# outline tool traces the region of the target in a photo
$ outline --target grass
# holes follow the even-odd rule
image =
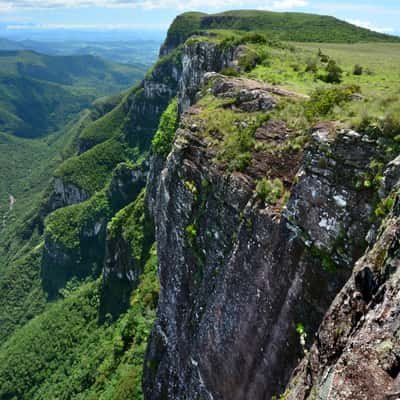
[[[202,30],[219,29],[242,31],[258,31],[269,35],[281,40],[308,42],[354,43],[361,42],[399,42],[400,38],[370,31],[337,19],[333,17],[301,13],[282,13],[266,11],[243,11],[230,11],[218,14],[190,13],[185,13],[177,17],[169,29],[165,47],[175,47],[185,41],[191,34]]]
[[[341,87],[361,93],[364,99],[360,101],[334,101],[329,105],[325,104],[329,109],[320,109],[320,116],[314,109],[316,118],[311,123],[329,119],[339,121],[345,126],[361,130],[369,130],[368,125],[382,125],[381,131],[389,130],[396,131],[397,117],[400,106],[400,72],[397,66],[400,61],[400,44],[393,43],[323,44],[317,43],[294,43],[289,45],[273,46],[254,44],[246,44],[251,51],[266,54],[262,61],[245,74],[249,77],[268,82],[296,92],[311,95],[313,99],[322,93],[321,100],[328,100],[327,94],[335,92],[337,86],[324,82],[321,78],[326,72],[327,62],[320,61],[323,57],[335,61],[342,70],[341,79]],[[291,116],[286,112],[288,121],[309,119],[306,114],[310,112],[310,107],[301,102],[296,104],[291,104]],[[362,67],[362,75],[354,74],[355,65]]]
[[[233,110],[223,105],[227,103],[227,100],[218,99],[210,95],[206,95],[198,102],[201,112],[191,118],[198,122],[200,126],[204,126],[204,133],[211,138],[212,144],[218,147],[216,161],[227,165],[229,171],[244,171],[250,163],[251,159],[250,151],[253,149],[255,142],[253,138],[255,130],[268,118],[268,115],[262,112],[247,113]],[[222,142],[217,138],[222,137]],[[246,129],[241,127],[246,125]]]

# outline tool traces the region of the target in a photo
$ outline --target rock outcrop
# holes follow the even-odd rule
[[[149,207],[155,218],[161,288],[157,318],[148,349],[144,382],[146,399],[269,399],[281,392],[309,342],[303,344],[297,328],[301,325],[311,338],[335,296],[351,274],[351,267],[367,245],[364,238],[370,229],[376,194],[372,188],[357,185],[369,168],[370,161],[380,152],[376,142],[356,132],[338,129],[328,124],[316,127],[307,151],[288,151],[275,154],[267,150],[253,151],[250,165],[242,172],[228,172],[225,164],[217,162],[218,146],[222,139],[218,132],[207,133],[207,120],[203,126],[197,117],[203,111],[196,104],[183,115],[173,149],[157,179],[149,181]],[[216,75],[208,92],[227,100],[226,104],[234,110],[262,111],[272,110],[281,97],[288,94],[253,81],[226,78]],[[266,205],[255,193],[256,183],[263,177],[282,180],[291,193],[286,208],[281,201],[274,205]],[[289,143],[294,134],[282,121],[268,120],[256,130],[255,137],[260,144],[266,141],[277,146]]]
[[[392,400],[400,397],[400,324],[399,313],[400,261],[399,257],[400,251],[399,241],[400,229],[400,207],[398,189],[394,189],[398,193],[390,195],[392,210],[382,225],[377,239],[355,265],[351,277],[332,304],[323,321],[316,335],[315,342],[310,351],[294,373],[284,398],[292,400],[312,399],[331,400],[359,400],[363,399],[380,400]],[[398,161],[389,164],[382,187],[386,187],[389,178],[399,174]],[[394,186],[398,186],[398,179]]]

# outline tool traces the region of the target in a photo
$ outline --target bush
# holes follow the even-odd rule
[[[256,66],[256,65],[261,63],[263,60],[261,56],[256,52],[252,51],[248,51],[247,53],[240,57],[239,61],[239,65],[245,72],[249,72],[253,70]]]
[[[305,72],[309,72],[316,73],[318,71],[317,62],[315,60],[309,59],[308,61],[307,59],[306,65]]]
[[[397,138],[400,134],[400,116],[396,113],[389,111],[386,115],[380,118],[366,114],[362,116],[361,121],[354,127],[358,130],[367,134],[375,137],[384,136],[393,139],[397,140]]]
[[[228,170],[233,171],[239,171],[243,172],[247,168],[251,161],[251,155],[250,151],[254,145],[254,141],[253,134],[248,130],[233,133],[226,138],[223,149],[219,155],[220,159],[228,162]]]
[[[322,53],[321,49],[319,49],[318,52],[318,56],[321,62],[326,63],[328,63],[330,58],[329,57],[329,56]]]
[[[239,72],[236,69],[232,68],[226,68],[221,71],[222,76],[223,75],[232,77],[236,77],[240,76]]]
[[[284,193],[284,186],[282,182],[279,178],[275,178],[273,181],[263,178],[257,183],[256,187],[256,191],[258,196],[262,201],[267,203],[271,205],[275,205],[282,197]]]
[[[175,134],[178,124],[178,104],[177,99],[172,100],[167,108],[161,116],[158,129],[154,136],[152,143],[154,153],[162,158],[166,158],[171,150]]]
[[[358,64],[357,63],[354,67],[353,71],[353,75],[359,76],[362,75],[363,71],[363,67]]]
[[[329,61],[326,67],[326,74],[321,76],[320,75],[320,79],[327,83],[334,83],[336,84],[341,83],[342,77],[342,70],[337,64],[334,60],[329,60]]]
[[[317,120],[319,116],[326,116],[332,111],[334,107],[343,103],[350,100],[350,95],[360,90],[359,86],[351,85],[345,85],[341,86],[317,89],[312,95],[310,100],[306,106],[305,113],[307,118],[310,122]]]
[[[246,43],[261,44],[265,44],[267,43],[267,39],[266,36],[258,33],[247,33],[242,37],[240,41],[242,44]]]

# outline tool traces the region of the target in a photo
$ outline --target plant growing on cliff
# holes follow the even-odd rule
[[[171,150],[175,134],[178,124],[178,103],[176,98],[171,101],[169,105],[161,117],[158,129],[153,139],[152,144],[153,152],[157,155],[162,158],[166,158]]]
[[[185,229],[185,231],[187,235],[188,239],[190,243],[193,243],[196,238],[198,233],[196,228],[194,224],[189,224]]]
[[[267,178],[263,178],[256,184],[256,192],[258,196],[262,201],[267,203],[271,205],[276,205],[282,197],[284,193],[284,186],[282,182],[278,177],[273,180],[268,180]]]
[[[306,344],[307,336],[308,336],[304,325],[301,323],[297,323],[296,326],[296,331],[299,336],[301,346],[304,352],[306,353]]]
[[[108,231],[109,237],[116,238],[122,237],[129,245],[131,252],[131,256],[135,266],[136,267],[140,268],[144,262],[143,257],[147,255],[152,239],[152,227],[145,215],[145,207],[144,203],[145,199],[145,190],[142,190],[134,202],[121,210],[113,217],[108,225]]]

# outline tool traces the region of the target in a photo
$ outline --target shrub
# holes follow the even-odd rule
[[[265,44],[267,43],[267,39],[265,35],[257,33],[248,33],[244,35],[241,40],[241,43],[248,43],[261,44]]]
[[[250,152],[244,152],[246,153],[238,154],[229,164],[228,169],[231,171],[235,171],[244,172],[249,165],[250,165],[252,156]]]
[[[367,113],[363,115],[360,121],[353,127],[362,132],[375,137],[384,136],[393,139],[397,141],[400,134],[400,117],[395,108],[394,110],[389,110],[383,117],[372,116]]]
[[[320,48],[318,51],[318,56],[321,62],[326,63],[328,63],[330,59],[329,56],[323,53],[322,52]]]
[[[273,181],[263,178],[257,183],[256,187],[256,191],[258,196],[262,201],[272,205],[275,205],[280,200],[284,193],[284,187],[282,182],[279,178],[275,178]]]
[[[268,53],[265,49],[256,51],[249,49],[248,48],[246,53],[240,57],[239,61],[239,65],[245,72],[249,72],[253,70],[257,65],[266,63],[268,58]]]
[[[357,63],[354,67],[353,71],[353,75],[359,76],[362,75],[363,71],[363,67],[358,64]]]
[[[249,72],[255,68],[257,64],[261,63],[263,61],[262,60],[259,54],[253,51],[248,51],[247,53],[240,57],[239,61],[239,65],[245,72]]]
[[[228,170],[233,171],[239,171],[243,172],[247,168],[251,161],[251,155],[250,151],[254,145],[254,140],[253,135],[250,130],[245,130],[243,131],[235,132],[226,137],[224,142],[224,146],[222,150],[219,155],[219,158],[223,161],[228,161]]]
[[[329,61],[326,67],[326,74],[321,76],[320,75],[320,79],[327,83],[340,83],[342,79],[342,70],[337,64],[334,60],[329,60]]]
[[[191,224],[186,227],[185,231],[190,242],[193,242],[196,238],[198,233],[196,227],[195,228],[194,224]]]
[[[308,61],[307,59],[306,65],[305,72],[309,72],[316,73],[318,71],[317,62],[315,60],[311,59],[309,59]]]
[[[342,86],[338,86],[326,88],[320,88],[315,91],[312,95],[310,101],[307,103],[305,111],[306,116],[309,121],[314,121],[320,116],[326,116],[332,111],[334,107],[343,103],[350,100],[350,95],[360,90],[359,86],[352,85],[344,85]]]
[[[154,153],[165,159],[171,150],[174,138],[178,123],[178,104],[177,99],[173,99],[170,103],[166,110],[164,112],[160,119],[159,126],[157,132],[156,132],[152,142],[153,150]]]
[[[222,76],[223,75],[233,77],[238,77],[240,75],[238,71],[236,69],[232,68],[226,68],[221,71]]]

